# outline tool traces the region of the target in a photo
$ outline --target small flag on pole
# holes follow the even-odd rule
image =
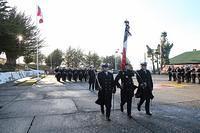
[[[43,17],[42,12],[40,7],[38,6],[37,12],[37,16],[41,18],[39,18],[39,23],[43,23]]]

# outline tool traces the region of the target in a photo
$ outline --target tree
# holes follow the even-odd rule
[[[69,47],[66,52],[65,55],[65,63],[67,66],[68,67],[78,67],[83,64],[84,64],[84,59],[85,61],[83,51],[80,49],[79,48],[75,49],[70,46]]]
[[[147,45],[146,44],[147,50],[147,55],[150,59],[151,58],[152,63],[153,67],[153,72],[155,75],[155,67],[154,60],[155,62],[154,55],[155,57],[154,49],[151,48]]]
[[[103,58],[103,63],[108,63],[109,64],[109,68],[111,69],[115,69],[115,59],[116,57],[117,69],[120,70],[121,68],[121,56],[114,57],[116,56],[112,55],[111,56],[107,56]],[[131,64],[130,60],[127,58],[126,59],[126,63]]]
[[[170,63],[169,59],[169,55],[173,46],[173,43],[169,44],[171,43],[167,42],[164,46],[163,51],[164,56],[163,54],[164,60],[164,65],[169,65]]]
[[[73,62],[72,64],[73,60],[74,54],[76,50],[70,46],[69,47],[66,51],[65,56],[65,62],[68,68],[69,67],[73,67]]]
[[[112,69],[116,68],[115,67],[115,56],[113,55],[109,56],[105,56],[107,57],[103,58],[103,63],[108,63],[109,64],[109,68]]]
[[[154,54],[156,59],[155,62],[157,65],[157,71],[160,72],[159,64],[160,62],[160,44],[158,44],[157,49],[156,49]]]
[[[46,59],[46,56],[39,51],[38,54],[38,64],[42,65],[42,63],[44,63]],[[36,52],[33,56],[33,61],[36,65],[37,61],[37,54]]]
[[[166,37],[167,37],[167,32],[162,32],[161,35],[161,45],[160,43],[161,47],[160,55],[161,57],[161,71],[163,67],[163,66],[169,64],[170,63],[169,60],[169,56],[172,46],[173,48],[173,43],[171,44],[169,43]]]
[[[83,55],[84,55],[81,49],[76,49],[73,55],[72,63],[73,65],[71,66],[75,67],[79,67],[80,65],[81,64],[82,64],[84,59]]]
[[[63,54],[61,50],[57,49],[55,50],[51,53],[49,54],[45,60],[45,62],[47,65],[48,66],[52,66],[52,68],[54,68],[61,65],[61,64],[63,60],[62,56],[63,58]]]
[[[24,56],[24,61],[28,66],[29,63],[33,62],[33,55],[29,54],[25,55],[27,56]]]
[[[94,67],[97,68],[100,66],[101,62],[100,58],[97,53],[93,53],[91,57],[91,61]]]
[[[85,55],[85,65],[87,66],[91,66],[92,64],[92,53],[89,51],[87,55]]]
[[[27,55],[28,54],[32,54],[36,52],[37,44],[39,49],[40,47],[41,49],[43,40],[41,38],[40,40],[39,31],[35,25],[31,22],[31,18],[26,16],[24,13],[18,13],[16,9],[17,8],[12,8],[9,12],[7,17],[4,20],[4,28],[1,32],[0,37],[1,46],[0,44],[0,53],[3,52],[5,52],[7,60],[6,65],[15,67],[16,63],[16,59],[21,56]],[[23,40],[21,40],[17,37],[20,35],[21,35],[21,39],[23,36]]]

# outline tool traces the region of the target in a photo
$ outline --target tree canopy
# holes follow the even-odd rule
[[[15,66],[16,64],[16,59],[21,56],[28,55],[30,55],[36,53],[37,47],[40,48],[42,47],[42,43],[43,41],[40,36],[40,33],[37,27],[32,21],[31,17],[25,15],[25,13],[18,12],[16,8],[11,8],[7,6],[7,2],[4,0],[0,0],[0,14],[1,18],[0,29],[0,53],[5,52],[7,60],[6,64],[11,66]]]

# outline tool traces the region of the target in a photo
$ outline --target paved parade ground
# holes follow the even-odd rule
[[[13,84],[5,84],[0,86],[0,133],[97,133],[150,133],[200,133],[200,84],[178,84],[174,82],[169,82],[167,76],[160,76],[153,76],[154,86],[154,94],[155,98],[152,102],[151,107],[152,116],[147,116],[144,110],[144,106],[142,106],[142,111],[138,113],[136,106],[138,99],[133,98],[132,109],[133,120],[128,118],[125,109],[124,113],[120,112],[119,104],[120,104],[119,92],[118,88],[114,98],[114,109],[111,113],[111,122],[106,121],[105,117],[100,112],[100,107],[93,102],[97,99],[97,92],[92,92],[88,90],[88,83],[82,82],[71,82],[61,83],[57,82],[54,76],[48,76],[32,86],[13,86]]]

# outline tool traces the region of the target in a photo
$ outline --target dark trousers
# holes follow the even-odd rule
[[[173,80],[172,79],[172,75],[169,71],[168,75],[169,77],[169,81]]]
[[[111,106],[106,106],[105,104],[106,110],[106,117],[109,118],[110,118]],[[101,105],[101,111],[104,115],[104,105]]]
[[[140,98],[140,100],[138,104],[139,107],[141,107],[141,105],[145,102],[143,101],[147,101],[145,103],[145,107],[146,113],[150,113],[150,98]]]
[[[176,81],[176,74],[173,74],[173,81]]]
[[[192,83],[195,83],[196,81],[196,75],[192,75]]]
[[[91,86],[92,86],[92,90],[94,90],[94,83],[89,83],[89,90],[91,90]]]
[[[125,96],[121,95],[121,106],[124,106],[125,103],[127,103],[127,115],[131,115],[132,101],[132,96],[128,96],[128,95]]]
[[[182,82],[184,82],[185,78],[184,74],[183,76],[182,74]]]

